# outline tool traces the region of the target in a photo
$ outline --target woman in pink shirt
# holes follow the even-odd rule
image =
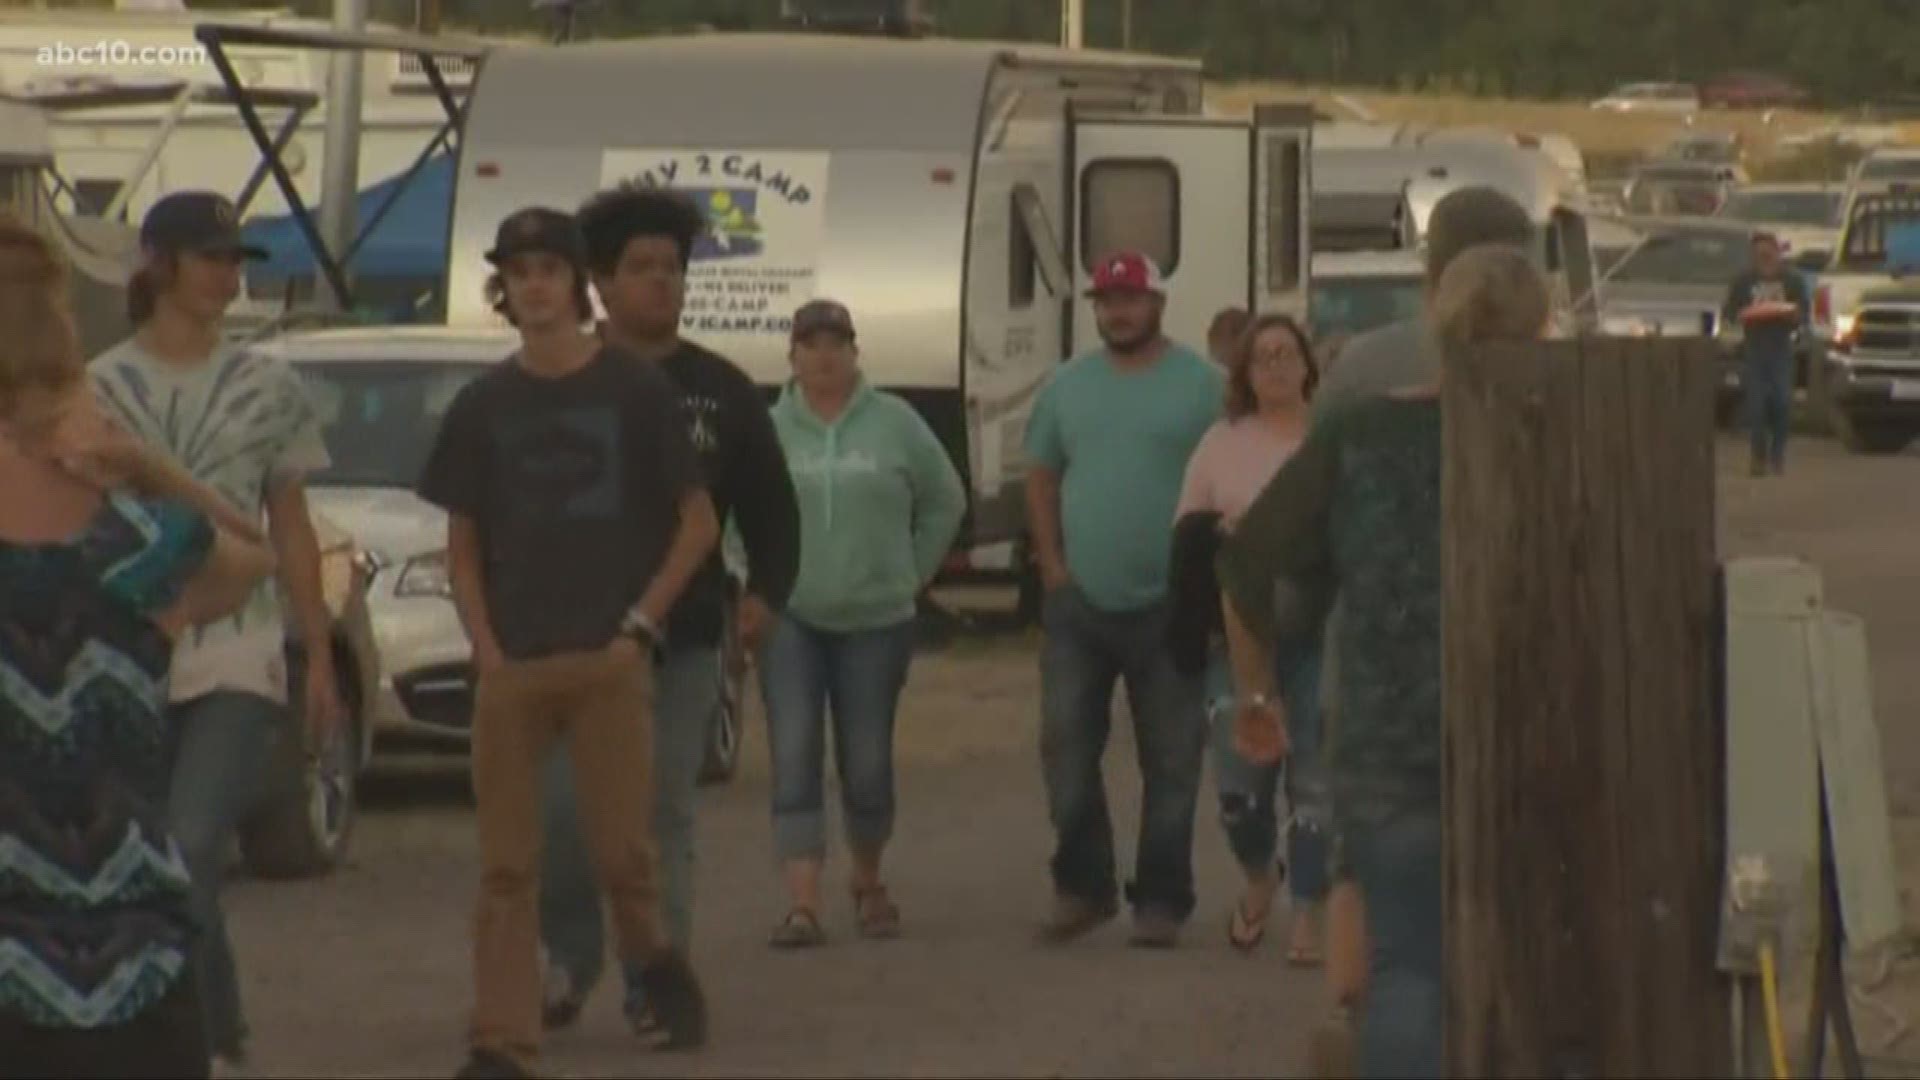
[[[1319,962],[1317,913],[1328,887],[1323,798],[1318,776],[1318,686],[1321,662],[1317,640],[1289,645],[1277,658],[1279,684],[1286,705],[1291,754],[1283,768],[1293,814],[1287,837],[1287,859],[1278,860],[1279,834],[1276,806],[1283,765],[1253,765],[1234,749],[1232,717],[1219,705],[1232,702],[1234,691],[1222,639],[1210,641],[1206,672],[1221,821],[1248,881],[1229,921],[1229,941],[1245,953],[1259,945],[1277,891],[1290,863],[1293,918],[1287,957],[1299,965]],[[1226,417],[1207,432],[1188,464],[1176,521],[1196,515],[1217,516],[1219,531],[1228,532],[1304,439],[1309,422],[1308,403],[1320,373],[1304,330],[1287,315],[1268,314],[1255,321],[1229,356]]]

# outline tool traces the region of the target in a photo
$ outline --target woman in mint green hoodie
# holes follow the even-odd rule
[[[787,607],[760,648],[759,667],[774,767],[772,806],[775,845],[790,895],[790,910],[772,934],[776,947],[820,945],[820,881],[825,851],[823,779],[827,715],[831,712],[845,826],[853,856],[852,889],[857,928],[866,937],[897,935],[900,916],[880,878],[881,857],[894,823],[892,740],[896,708],[912,656],[917,600],[954,542],[965,508],[965,492],[956,470],[930,428],[904,400],[868,386],[859,372],[852,319],[846,308],[832,301],[812,301],[794,315],[791,350],[794,375],[772,412],[802,510],[800,572]]]

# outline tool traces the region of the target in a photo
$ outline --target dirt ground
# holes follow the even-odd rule
[[[1205,792],[1195,846],[1202,903],[1179,951],[1151,955],[1129,950],[1119,923],[1065,951],[1037,948],[1031,932],[1047,901],[1048,833],[1036,749],[1037,670],[1031,638],[966,640],[917,662],[902,715],[899,827],[890,876],[905,913],[907,937],[892,943],[855,942],[842,890],[826,912],[831,947],[808,954],[774,954],[763,941],[781,906],[770,861],[764,733],[753,718],[742,773],[731,786],[706,792],[701,810],[697,957],[715,1006],[712,1048],[693,1056],[657,1057],[638,1050],[618,1018],[616,995],[603,985],[579,1027],[548,1042],[544,1067],[574,1076],[731,1075],[1294,1075],[1307,1033],[1325,1005],[1318,974],[1288,969],[1274,938],[1251,960],[1226,948],[1223,928],[1236,880]],[[473,834],[460,759],[404,759],[373,776],[351,866],[329,880],[291,884],[238,882],[229,901],[255,1040],[254,1072],[278,1076],[446,1076],[458,1065],[469,992],[466,930],[475,874]],[[1920,664],[1920,454],[1886,459],[1849,457],[1829,443],[1802,442],[1785,480],[1749,481],[1732,440],[1727,441],[1721,495],[1727,553],[1803,554],[1823,567],[1832,606],[1866,618],[1902,866],[1920,868]],[[1920,1003],[1920,974],[1899,959],[1857,1013],[1865,1050],[1878,1056],[1920,1058],[1920,1042],[1899,1030]],[[1136,785],[1124,734],[1109,757],[1123,854],[1131,850]]]

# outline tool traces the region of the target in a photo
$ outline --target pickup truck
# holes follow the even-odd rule
[[[1840,436],[1851,451],[1866,453],[1893,453],[1902,450],[1920,436],[1920,280],[1870,291],[1861,298],[1848,330],[1834,341],[1827,359],[1828,386]]]
[[[1889,230],[1904,224],[1920,223],[1920,186],[1897,181],[1874,186],[1858,185],[1850,195],[1844,223],[1829,265],[1819,273],[1813,300],[1813,323],[1816,336],[1824,342],[1837,343],[1853,330],[1866,294],[1899,283],[1888,267],[1886,240]]]

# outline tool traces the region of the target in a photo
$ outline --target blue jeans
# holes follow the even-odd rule
[[[711,723],[721,697],[718,648],[672,650],[658,670],[655,683],[654,728],[653,823],[663,918],[670,943],[684,952],[691,944],[696,795]],[[600,891],[579,816],[571,758],[566,744],[554,748],[547,763],[543,803],[543,850],[539,902],[541,937],[551,962],[565,969],[575,993],[584,996],[599,981],[606,951]],[[637,984],[637,973],[629,973],[629,991]]]
[[[288,718],[286,707],[258,695],[235,691],[217,691],[174,705],[170,711],[173,745],[168,810],[169,822],[193,881],[189,908],[200,932],[191,953],[210,1053],[236,1061],[243,1055],[246,1032],[236,965],[219,896],[236,828],[258,805],[264,793],[270,756]]]
[[[1124,683],[1132,713],[1143,794],[1135,877],[1126,890],[1131,904],[1183,921],[1193,909],[1192,833],[1207,738],[1201,681],[1178,673],[1165,646],[1166,608],[1160,605],[1140,611],[1116,613],[1096,609],[1074,585],[1049,592],[1043,610],[1041,759],[1057,846],[1050,866],[1057,893],[1101,906],[1113,902],[1116,893],[1114,844],[1101,764],[1111,729],[1111,703],[1116,680]]]
[[[1369,944],[1368,985],[1359,1026],[1359,1076],[1370,1078],[1422,1078],[1443,1076],[1442,887],[1441,821],[1438,807],[1402,811],[1375,821],[1358,822],[1343,819],[1339,832],[1344,855],[1364,898]]]
[[[1260,872],[1273,863],[1278,847],[1276,792],[1284,781],[1293,816],[1286,838],[1290,893],[1297,902],[1314,903],[1324,900],[1329,890],[1327,797],[1320,748],[1321,721],[1320,694],[1322,655],[1317,647],[1284,650],[1276,661],[1277,684],[1286,707],[1290,751],[1284,762],[1263,766],[1247,761],[1234,746],[1234,719],[1229,705],[1235,693],[1225,649],[1216,649],[1209,663],[1207,685],[1213,752],[1222,824],[1237,861],[1249,874]]]
[[[772,812],[775,855],[782,861],[823,858],[825,853],[824,762],[829,714],[847,839],[858,852],[877,853],[891,837],[895,818],[893,742],[898,701],[907,678],[915,642],[915,619],[875,630],[844,632],[822,630],[783,614],[771,629],[758,657],[761,688],[767,719],[773,770]]]
[[[1786,447],[1789,435],[1795,364],[1792,352],[1779,356],[1765,356],[1748,350],[1743,359],[1742,380],[1753,461],[1779,468],[1784,466]]]

